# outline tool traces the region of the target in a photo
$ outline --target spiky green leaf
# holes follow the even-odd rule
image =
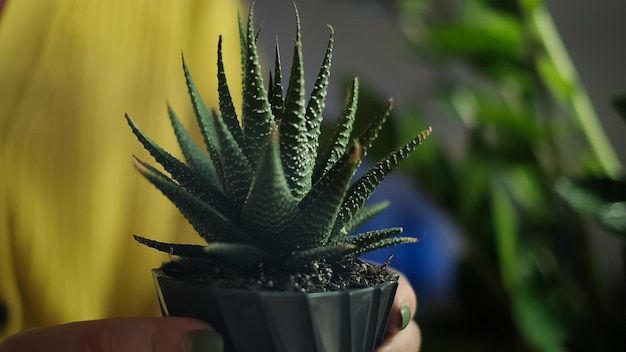
[[[313,179],[317,150],[319,145],[319,141],[321,125],[329,80],[334,39],[334,32],[333,28],[329,26],[330,30],[329,38],[325,55],[306,109],[305,117],[306,123],[306,132],[304,135],[306,141],[304,146],[306,150],[303,153],[309,157],[304,158],[302,167],[303,173],[303,178],[309,182]]]
[[[361,207],[348,223],[337,233],[333,233],[331,240],[347,236],[387,208],[391,203],[387,201],[383,201],[370,205],[365,205]]]
[[[287,261],[287,266],[293,266],[297,267],[317,260],[339,256],[354,250],[356,249],[356,246],[349,244],[342,244],[340,245],[331,245],[318,247],[307,250],[294,253]]]
[[[341,229],[348,223],[386,176],[392,172],[408,155],[413,152],[416,148],[430,133],[430,129],[423,131],[404,145],[389,154],[351,185],[347,193],[340,211],[333,233],[346,232]]]
[[[361,156],[361,150],[357,142],[312,188],[311,190],[298,206],[298,217],[295,223],[285,234],[285,236],[299,236],[293,241],[298,241],[302,244],[302,248],[313,248],[326,243],[329,237],[346,191],[347,186],[355,171]]]
[[[380,230],[375,230],[357,234],[343,238],[337,243],[346,244],[352,244],[358,247],[365,247],[374,243],[382,240],[402,233],[403,229],[399,227],[392,228],[388,228]]]
[[[289,251],[294,249],[290,238],[281,238],[280,233],[293,221],[297,205],[297,200],[292,194],[283,171],[279,153],[278,132],[273,132],[271,141],[260,162],[258,170],[242,212],[242,218],[247,229],[261,238],[261,242],[268,241],[268,245],[279,251]]]
[[[237,241],[250,242],[250,239],[241,231],[237,228],[221,213],[201,200],[196,196],[180,186],[156,169],[148,164],[135,158],[135,166],[138,171],[156,187],[176,206],[203,239],[208,242],[223,241]]]
[[[214,124],[219,146],[221,152],[219,156],[222,167],[223,181],[222,181],[224,190],[233,204],[238,208],[242,207],[246,199],[253,175],[253,172],[248,159],[231,133],[220,115],[213,113]]]
[[[280,52],[277,39],[275,51],[275,57],[274,72],[273,77],[270,73],[270,78],[274,77],[270,84],[270,103],[273,114],[277,123],[281,121],[283,113],[284,105],[283,95],[282,76],[282,71],[280,57]]]
[[[255,246],[237,243],[232,243],[216,242],[205,246],[201,246],[202,256],[175,256],[171,258],[171,262],[164,265],[178,271],[183,270],[187,270],[191,272],[200,272],[204,270],[211,270],[215,268],[216,258],[220,258],[225,261],[239,267],[250,267],[256,265],[264,261],[270,261],[273,257],[268,253],[263,251]],[[164,243],[165,247],[170,244]]]
[[[217,173],[218,177],[223,180],[222,166],[219,160],[219,151],[215,129],[213,125],[213,119],[208,110],[196,86],[183,56],[182,61],[183,69],[187,87],[197,122],[200,127],[204,141]]]
[[[200,179],[205,183],[209,183],[216,188],[220,189],[221,185],[217,176],[216,171],[210,158],[205,155],[203,150],[198,147],[198,146],[187,131],[170,105],[168,103],[168,112],[171,124],[176,136],[179,145],[187,163],[197,174]]]
[[[286,176],[293,193],[297,198],[302,198],[310,188],[311,184],[311,179],[307,175],[306,169],[307,159],[313,158],[311,154],[307,152],[305,141],[307,133],[305,115],[305,96],[300,23],[299,17],[296,10],[296,38],[294,44],[292,67],[284,105],[283,115],[280,124],[280,145],[281,159]]]
[[[231,204],[218,187],[213,185],[212,183],[202,182],[202,178],[193,170],[188,166],[164,150],[142,132],[128,114],[125,115],[128,124],[136,137],[155,159],[179,184],[212,207],[224,214],[229,215],[233,215],[233,209]]]
[[[219,108],[223,119],[230,132],[240,148],[244,149],[244,139],[243,135],[232,99],[225,72],[222,50],[222,37],[220,34],[218,44],[218,69],[217,73],[218,83]]]
[[[190,257],[202,257],[206,256],[205,249],[206,245],[179,244],[175,244],[163,242],[158,241],[146,238],[137,235],[133,235],[134,239],[138,242],[142,244],[152,248],[169,254],[173,256]]]
[[[210,255],[218,256],[229,262],[242,267],[248,267],[263,261],[272,259],[272,257],[269,253],[255,246],[241,243],[233,243],[216,242],[204,247],[204,252]]]
[[[246,32],[242,23],[241,14],[238,12],[237,16],[238,22],[240,45],[241,70],[242,88],[246,82],[245,78],[246,74],[246,61],[247,53]]]
[[[251,6],[249,12],[245,43],[246,47],[244,59],[244,82],[243,87],[242,126],[246,147],[245,152],[254,167],[256,165],[261,153],[265,148],[268,142],[268,137],[274,127],[274,121],[267,95],[264,85],[261,70],[259,63],[253,23],[253,6]]]
[[[418,238],[406,237],[394,237],[392,238],[387,238],[362,247],[357,247],[353,252],[349,253],[354,256],[357,256],[380,249],[397,245],[399,244],[414,243],[418,242]]]
[[[345,152],[351,140],[351,136],[358,102],[358,79],[354,78],[343,113],[337,121],[333,129],[333,134],[324,148],[319,154],[316,167],[313,176],[313,180],[316,181],[334,165],[341,157]]]

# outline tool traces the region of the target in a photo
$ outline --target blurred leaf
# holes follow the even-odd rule
[[[598,219],[603,226],[621,235],[622,239],[626,239],[626,202],[616,202],[614,203],[610,203],[604,204],[599,208],[597,213]]]
[[[492,187],[493,219],[493,226],[498,255],[500,272],[503,283],[510,293],[515,291],[521,284],[520,275],[518,265],[518,236],[517,223],[514,206],[504,186],[498,182],[493,182]]]
[[[499,92],[464,88],[449,89],[443,92],[442,101],[463,123],[469,129],[470,143],[465,148],[467,154],[496,164],[488,167],[496,167],[500,164],[503,168],[514,163],[521,163],[536,164],[536,146],[542,143],[546,137],[546,132],[539,127],[539,123],[532,113],[521,102],[519,107],[515,106],[516,102],[507,101]]]
[[[566,337],[566,331],[562,321],[558,317],[558,313],[551,304],[551,297],[547,296],[544,290],[536,288],[531,285],[524,285],[516,291],[511,293],[514,295],[513,312],[516,318],[515,320],[527,339],[536,351],[548,351],[552,352],[567,351],[564,346],[564,341]]]
[[[553,61],[546,55],[539,55],[536,59],[537,67],[540,75],[548,86],[553,94],[555,94],[557,99],[561,101],[567,101],[571,98],[574,91],[574,87],[571,82],[567,80],[560,72],[554,61]]]
[[[468,219],[475,215],[475,209],[481,209],[485,200],[485,194],[488,194],[490,186],[490,168],[483,160],[474,160],[473,158],[469,160],[459,172],[462,175],[463,181],[455,180],[463,185],[460,191],[464,195],[460,197],[457,195],[457,204],[459,216],[463,219]]]
[[[442,99],[453,111],[467,127],[479,129],[489,125],[495,127],[501,132],[506,132],[517,139],[521,139],[523,144],[528,147],[544,137],[532,111],[517,97],[521,94],[517,92],[510,93],[505,91],[505,84],[491,89],[484,87],[456,87],[442,90]]]
[[[566,330],[560,317],[559,297],[546,283],[540,272],[551,271],[548,267],[544,267],[542,258],[537,257],[537,252],[523,244],[517,217],[514,201],[508,188],[502,181],[511,177],[503,177],[500,182],[493,183],[492,190],[494,232],[502,281],[512,301],[512,312],[519,329],[526,340],[539,351],[564,351],[564,342],[566,335]]]
[[[589,178],[575,180],[563,179],[558,182],[556,187],[557,191],[571,207],[585,214],[595,217],[600,224],[610,230],[623,235],[626,234],[626,181],[622,180],[615,180],[607,178]]]
[[[531,166],[518,165],[513,167],[509,176],[506,180],[507,187],[511,193],[512,197],[525,214],[526,214],[535,221],[550,221],[550,212],[548,205],[547,197],[542,178],[535,165]]]
[[[533,11],[541,5],[541,0],[522,0],[519,2],[525,9],[525,11],[529,12]]]
[[[400,15],[404,16],[413,20],[418,19],[423,17],[425,13],[429,6],[429,0],[397,0],[397,5],[399,9]]]
[[[465,87],[454,87],[450,88],[444,89],[440,92],[443,105],[447,107],[452,111],[454,116],[458,117],[465,126],[471,129],[475,128],[477,124],[476,115],[477,115],[476,111],[478,107],[477,96],[476,98],[475,90]]]
[[[608,203],[621,202],[626,201],[626,180],[614,180],[609,178],[599,177],[593,178],[571,179],[562,179],[557,184],[557,190],[561,196],[575,208],[583,212],[591,214],[595,214],[601,205]]]
[[[519,21],[514,17],[506,13],[494,10],[476,1],[466,1],[459,20],[431,27],[428,37],[428,43],[431,47],[451,55],[462,56],[489,61],[500,56],[514,60],[520,57],[524,47],[523,37]]]

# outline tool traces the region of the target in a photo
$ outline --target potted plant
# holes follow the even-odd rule
[[[195,144],[171,108],[169,116],[185,160],[181,161],[169,154],[144,134],[127,114],[126,119],[136,137],[170,176],[135,157],[135,165],[139,172],[173,202],[207,244],[201,245],[163,243],[135,235],[135,239],[145,245],[170,254],[171,261],[153,271],[162,310],[165,315],[193,317],[207,322],[223,335],[226,351],[371,351],[381,342],[397,285],[397,276],[384,265],[372,265],[357,259],[360,254],[387,246],[418,241],[411,237],[393,237],[403,231],[397,227],[350,235],[362,224],[386,208],[387,203],[364,205],[365,201],[387,174],[412,152],[431,131],[424,131],[380,161],[361,177],[351,184],[356,169],[376,138],[391,109],[391,104],[354,138],[352,130],[358,96],[358,81],[354,79],[346,106],[327,143],[318,146],[333,45],[333,32],[331,27],[327,50],[308,104],[305,100],[299,16],[296,11],[297,26],[293,62],[284,99],[279,52],[276,48],[275,67],[265,90],[259,63],[251,7],[246,28],[240,27],[243,85],[242,114],[239,120],[234,108],[226,79],[221,49],[221,36],[218,45],[218,77],[219,111],[210,111],[203,102],[183,58],[184,74],[194,110],[208,153]]]

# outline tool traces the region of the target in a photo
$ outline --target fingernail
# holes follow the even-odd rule
[[[214,331],[208,330],[199,330],[188,333],[185,337],[185,351],[190,352],[224,352],[224,344],[221,335]]]
[[[400,330],[401,330],[405,329],[408,325],[411,319],[411,313],[410,309],[408,305],[405,304],[400,307],[401,319],[401,323]]]

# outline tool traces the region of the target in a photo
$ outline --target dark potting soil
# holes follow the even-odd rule
[[[202,283],[225,288],[236,288],[252,290],[303,292],[307,293],[333,291],[368,287],[376,285],[394,278],[396,274],[388,270],[387,264],[375,265],[353,258],[345,258],[339,262],[316,261],[295,271],[284,268],[258,266],[253,268],[237,269],[225,265],[219,261],[204,264],[200,267],[191,267],[175,261],[166,263],[161,268],[167,275],[190,282]]]

